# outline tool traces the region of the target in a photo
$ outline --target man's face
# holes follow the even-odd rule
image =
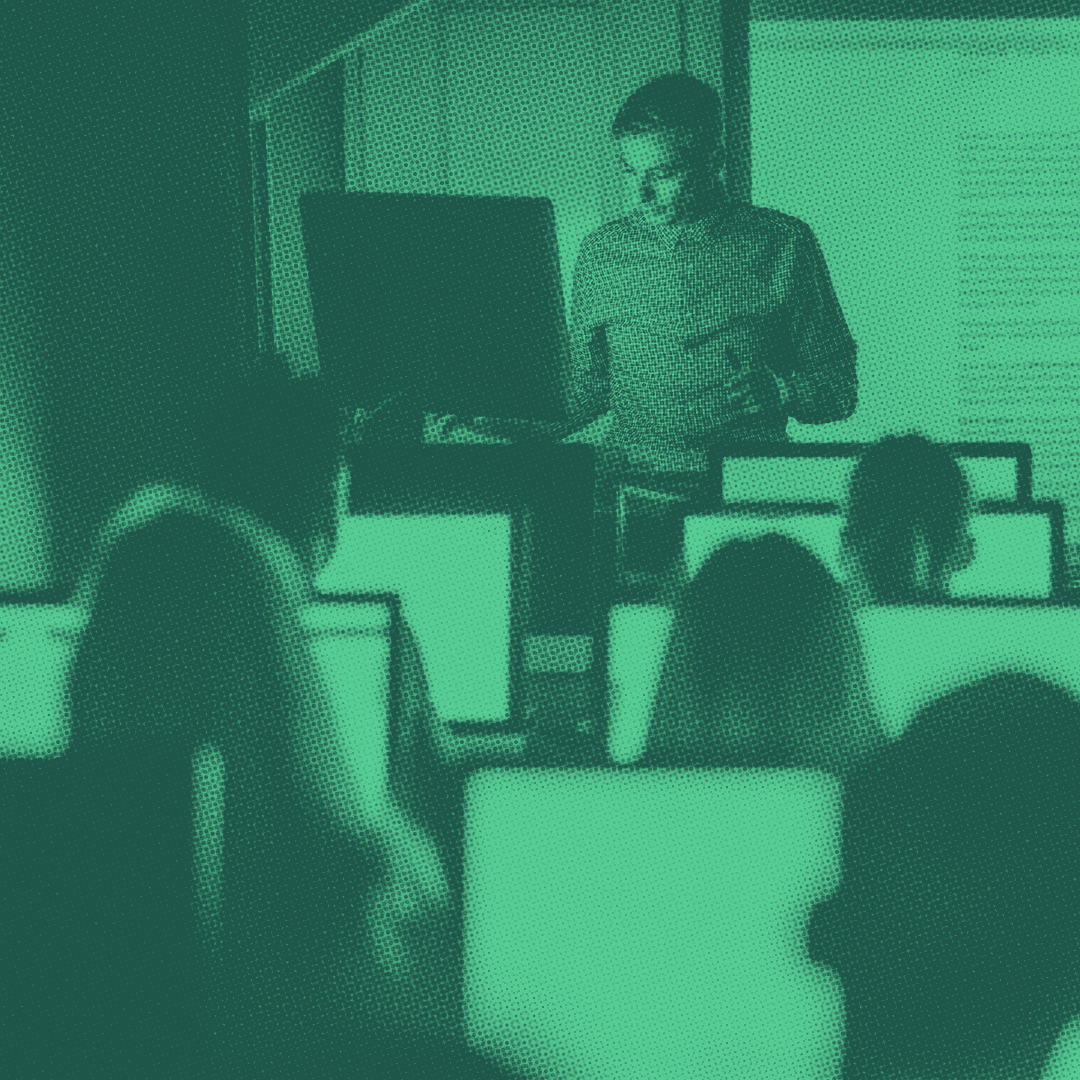
[[[690,162],[667,133],[622,136],[617,142],[618,157],[629,185],[629,193],[634,209],[647,224],[665,224],[692,220],[710,208],[710,202],[716,191],[716,185],[707,164]]]

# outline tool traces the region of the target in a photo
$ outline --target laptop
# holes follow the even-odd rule
[[[836,974],[810,965],[804,940],[811,907],[829,894],[839,881],[840,786],[835,777],[811,770],[638,770],[600,769],[491,769],[473,773],[467,787],[464,903],[466,1032],[471,1045],[497,1054],[525,1075],[630,1080],[725,1076],[754,1080],[827,1075],[842,1048],[843,1000]]]

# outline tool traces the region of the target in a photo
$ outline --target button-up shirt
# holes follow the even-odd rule
[[[727,201],[690,224],[650,225],[636,212],[603,225],[584,238],[575,269],[571,306],[569,407],[577,427],[609,411],[613,416],[605,443],[624,452],[633,466],[652,471],[690,471],[705,468],[705,447],[718,438],[747,440],[784,440],[788,415],[804,423],[825,423],[848,418],[856,406],[855,345],[834,292],[821,249],[807,224],[779,211]],[[731,406],[725,386],[733,373],[765,367],[785,382],[791,397],[784,407],[740,417]]]

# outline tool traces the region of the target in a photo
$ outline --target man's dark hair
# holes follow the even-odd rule
[[[845,531],[846,543],[860,556],[873,595],[882,602],[900,602],[909,598],[914,575],[916,534],[921,533],[929,546],[931,575],[939,574],[954,551],[964,523],[969,485],[950,448],[913,432],[901,436],[888,435],[866,450],[851,475]]]
[[[613,137],[663,132],[671,134],[684,153],[694,162],[704,162],[715,152],[723,157],[723,113],[721,97],[714,88],[690,75],[679,73],[660,75],[632,93],[616,114],[611,130]]]
[[[302,553],[307,553],[314,535],[333,526],[335,509],[335,483],[344,437],[344,414],[322,376],[292,377],[282,364],[232,383],[199,421],[196,481],[206,495],[246,509],[283,536]]]

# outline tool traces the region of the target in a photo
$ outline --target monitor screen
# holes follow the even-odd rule
[[[970,486],[973,498],[977,501],[999,500],[1003,501],[1016,500],[1020,495],[1019,463],[1015,457],[973,457],[958,456],[958,460]]]
[[[851,474],[857,461],[854,457],[726,457],[723,464],[723,497],[725,502],[826,502],[841,504],[846,497]]]
[[[476,1047],[494,1047],[525,1074],[627,1080],[717,1076],[761,1077],[789,1075],[796,1060],[799,1075],[826,1074],[841,1050],[843,997],[835,975],[806,963],[804,933],[813,906],[834,888],[839,877],[840,785],[836,778],[808,770],[737,770],[504,769],[474,772],[467,788],[465,874],[465,1009],[467,1037]]]
[[[342,519],[335,553],[316,581],[321,593],[394,592],[401,597],[401,614],[416,638],[436,715],[443,722],[507,722],[510,718],[511,622],[511,516],[507,514],[355,514]]]
[[[611,760],[619,764],[628,764],[638,759],[645,750],[650,719],[666,655],[673,622],[673,608],[663,605],[641,604],[622,604],[611,607],[608,629],[608,752]]]
[[[838,579],[842,577],[840,557],[840,542],[843,518],[840,514],[826,513],[729,511],[720,514],[687,516],[684,525],[684,556],[687,573],[692,577],[698,573],[711,553],[723,544],[734,539],[751,539],[770,533],[779,533],[797,541],[813,552]]]
[[[858,460],[856,454],[816,454],[811,456],[725,456],[723,463],[723,497],[725,502],[825,502],[840,505],[846,500],[851,475]],[[957,459],[970,485],[975,501],[1014,501],[1023,494],[1018,457],[1014,456],[986,455],[957,453]]]
[[[1049,512],[1018,508],[973,514],[969,525],[975,542],[975,557],[969,567],[951,576],[947,591],[954,598],[1050,598],[1053,584],[1052,520]],[[790,537],[810,549],[840,581],[844,576],[839,555],[843,518],[841,514],[793,512],[785,514],[778,508],[758,510],[732,510],[714,515],[686,516],[684,527],[684,556],[687,572],[693,577],[701,568],[710,554],[731,539],[750,539],[773,531]]]
[[[1060,606],[881,605],[864,608],[856,614],[869,689],[876,711],[890,737],[899,737],[920,709],[940,696],[1000,670],[1021,671],[1049,680],[1080,698],[1080,656],[1076,644],[1080,639],[1080,608]]]
[[[949,595],[959,598],[1049,598],[1053,589],[1052,524],[1049,512],[1011,512],[981,513],[972,516],[970,527],[976,546],[975,559],[967,568],[954,574],[949,581]]]
[[[546,198],[353,192],[303,194],[300,199],[306,255],[321,370],[336,383],[348,406],[372,408],[392,395],[405,394],[418,411],[558,421],[565,419],[563,380],[567,351],[565,308],[552,202]]]
[[[0,757],[47,757],[61,752],[66,748],[70,734],[69,698],[67,692],[68,677],[80,637],[88,619],[89,610],[69,604],[0,604]]]

